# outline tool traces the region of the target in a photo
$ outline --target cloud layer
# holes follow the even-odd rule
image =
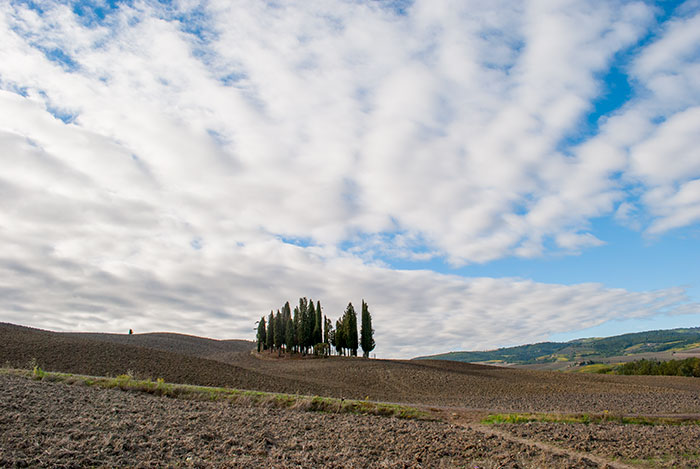
[[[385,356],[523,342],[617,318],[694,310],[683,291],[631,292],[594,285],[545,285],[521,279],[469,279],[426,271],[406,272],[388,269],[381,259],[443,257],[456,266],[514,256],[531,257],[554,251],[573,253],[605,242],[590,231],[590,219],[608,215],[655,236],[700,221],[700,89],[697,81],[700,8],[689,1],[664,23],[652,5],[633,2],[490,3],[417,1],[409,5],[375,2],[184,2],[167,7],[146,2],[90,9],[56,2],[35,10],[24,3],[0,2],[0,312],[12,321],[63,329],[169,329],[215,336],[251,336],[252,321],[271,308],[305,294],[326,302],[329,315],[338,316],[347,301],[367,298],[376,316],[378,341]],[[622,55],[633,93],[620,106],[590,122],[605,89],[605,76]]]

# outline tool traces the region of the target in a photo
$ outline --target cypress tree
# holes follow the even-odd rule
[[[299,310],[300,322],[298,331],[298,337],[299,345],[303,354],[305,354],[308,348],[309,336],[308,329],[309,331],[308,322],[308,302],[305,297],[299,299]]]
[[[267,334],[266,329],[265,317],[263,316],[258,324],[257,335],[257,351],[260,352],[266,347]]]
[[[372,328],[371,315],[368,309],[367,303],[362,299],[361,326],[361,345],[363,352],[363,356],[368,359],[369,355],[369,352],[375,348],[375,342],[373,338],[374,331]]]
[[[325,344],[328,355],[332,354],[331,344],[332,342],[332,336],[333,334],[331,321],[324,315],[323,319],[324,327],[324,335],[323,340]]]
[[[330,345],[330,332],[332,328],[331,321],[324,314],[323,318],[324,328],[323,338],[323,342]]]
[[[336,334],[335,330],[329,329],[328,336],[329,351],[331,354],[336,345]]]
[[[301,315],[298,307],[295,306],[294,311],[294,316],[293,320],[295,329],[295,344],[297,348],[297,352],[301,352],[302,339],[300,334],[301,328]]]
[[[320,311],[313,307],[313,302],[311,302],[310,307],[310,314],[313,319],[312,342],[312,346],[313,346],[321,342],[319,339],[322,334],[320,318],[319,319]]]
[[[323,337],[324,339],[323,332],[323,326],[324,324],[322,318],[322,314],[320,301],[317,301],[316,314],[316,326],[318,327],[318,331],[315,338],[315,343],[324,343]]]
[[[278,310],[275,316],[274,335],[274,340],[275,346],[278,350],[278,354],[281,353],[283,344],[285,338],[284,327],[285,324],[282,320],[282,316],[280,310]]]
[[[335,336],[335,345],[336,351],[338,355],[344,355],[345,342],[343,322],[340,318],[336,321]]]
[[[267,327],[267,331],[266,344],[268,349],[272,350],[274,346],[274,315],[272,310],[268,318]]]
[[[282,320],[284,324],[285,337],[285,341],[286,351],[289,352],[293,351],[295,346],[295,332],[294,325],[292,320],[291,309],[289,303],[290,302],[286,302],[282,309]]]
[[[314,344],[314,336],[315,314],[315,309],[313,301],[308,301],[307,308],[306,320],[305,325],[305,345],[307,348],[312,348]]]
[[[353,356],[357,356],[358,342],[357,320],[357,316],[352,303],[349,303],[346,309],[347,320],[345,333],[346,335],[346,345],[351,351]]]
[[[295,338],[295,330],[293,321],[290,313],[286,320],[286,326],[285,330],[286,336],[286,341],[287,351],[289,352],[293,351],[296,345]]]

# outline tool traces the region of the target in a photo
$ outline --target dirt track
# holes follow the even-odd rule
[[[529,423],[520,425],[505,424],[495,426],[513,435],[558,446],[581,452],[589,453],[616,460],[642,462],[650,464],[654,467],[672,468],[683,467],[700,467],[700,426],[678,426],[660,425],[656,426],[599,424],[571,424]]]
[[[588,460],[550,454],[542,450],[476,431],[440,422],[412,421],[367,415],[331,414],[241,406],[218,402],[195,402],[131,393],[36,381],[6,375],[0,377],[0,466],[33,467],[133,466],[144,467],[180,466],[185,467],[456,467],[550,467],[561,468],[600,467]]]

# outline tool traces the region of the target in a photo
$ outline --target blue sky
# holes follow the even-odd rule
[[[598,237],[605,240],[605,245],[589,249],[577,255],[563,255],[555,254],[535,259],[511,258],[501,259],[483,264],[475,264],[460,268],[451,267],[441,259],[424,262],[388,261],[393,268],[408,269],[430,269],[438,272],[453,273],[470,277],[509,277],[533,279],[539,282],[573,285],[590,282],[599,282],[611,287],[641,292],[651,290],[683,286],[692,302],[700,299],[700,280],[697,267],[700,263],[699,238],[700,234],[696,228],[681,229],[657,239],[646,238],[637,231],[619,225],[609,217],[593,221],[594,231]],[[594,327],[552,334],[547,340],[566,341],[583,337],[601,337],[639,331],[683,327],[697,327],[700,322],[700,313],[677,316],[663,314],[637,319],[612,319]]]
[[[134,331],[168,330],[222,338],[252,337],[252,324],[263,314],[303,295],[321,301],[329,318],[339,317],[348,301],[367,300],[375,319],[379,357],[402,357],[661,328],[700,325],[700,89],[700,1],[482,2],[455,1],[123,2],[34,2],[5,0],[0,11],[0,320],[57,330]]]

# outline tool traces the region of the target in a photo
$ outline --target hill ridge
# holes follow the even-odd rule
[[[548,341],[483,351],[459,351],[416,357],[415,360],[446,360],[470,363],[488,363],[506,365],[543,365],[561,362],[580,364],[585,362],[598,361],[606,362],[615,359],[622,361],[630,361],[627,357],[668,359],[677,353],[686,354],[700,348],[700,327],[687,327],[685,328],[663,329],[628,333],[606,337],[592,337],[575,339],[565,342]]]

